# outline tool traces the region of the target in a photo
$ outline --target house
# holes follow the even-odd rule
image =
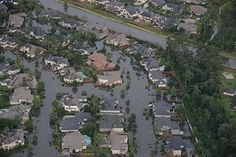
[[[18,118],[20,119],[22,124],[28,120],[29,120],[29,113],[31,109],[31,106],[29,105],[25,105],[21,104],[19,105],[12,106],[8,109],[4,109],[0,110],[0,119],[9,119],[14,120],[14,119]]]
[[[190,5],[190,12],[198,16],[202,15],[206,13],[207,13],[207,8],[204,7],[200,5]]]
[[[224,90],[223,94],[226,96],[232,96],[230,97],[236,96],[236,90],[234,89],[227,89],[225,90]]]
[[[134,6],[128,5],[126,6],[125,6],[123,10],[120,12],[119,16],[122,16],[126,18],[133,18],[138,17],[141,12],[139,8]]]
[[[13,80],[6,78],[8,79],[5,79],[1,81],[0,80],[0,85],[5,86],[7,86],[8,88],[12,88],[9,86],[8,86],[10,82]]]
[[[63,72],[64,70],[63,74],[63,81],[70,84],[74,82],[83,82],[86,78],[86,76],[81,72],[76,72],[74,68],[70,67],[68,67],[62,70]]]
[[[33,37],[35,37],[35,38],[40,40],[44,40],[46,35],[47,35],[47,32],[44,31],[43,28],[42,28],[38,26],[34,27],[32,27],[30,31],[30,35]]]
[[[22,129],[18,129],[13,132],[8,133],[8,135],[3,137],[0,139],[1,143],[1,144],[0,148],[4,150],[4,151],[8,151],[15,148],[17,146],[22,145],[20,146],[24,145],[25,142],[24,137],[24,131]]]
[[[169,119],[161,117],[162,118],[156,118],[155,121],[158,127],[157,128],[156,134],[159,136],[168,137],[166,136],[179,135],[183,135],[184,133],[180,128],[179,122],[177,121],[173,121]]]
[[[99,40],[103,39],[109,35],[109,30],[108,28],[103,26],[103,25],[98,24],[96,23],[90,22],[86,24],[85,29],[87,31],[95,34],[97,39]]]
[[[118,1],[110,1],[105,4],[105,9],[113,13],[115,13],[115,14],[120,12],[120,10],[121,12],[124,7],[124,4],[122,2]]]
[[[22,27],[24,23],[25,17],[28,16],[24,13],[16,13],[18,14],[13,14],[9,15],[9,24],[11,27],[18,28],[18,29]]]
[[[23,45],[20,49],[20,52],[24,53],[28,58],[33,58],[38,56],[42,54],[47,50],[39,46],[36,46],[32,44],[26,43],[28,44]]]
[[[70,29],[79,30],[79,29],[81,25],[80,21],[77,20],[72,18],[66,17],[65,17],[59,22],[58,23],[59,25],[65,28]]]
[[[81,48],[82,46],[83,48],[83,44],[80,42],[78,42],[77,40],[73,42],[68,46],[69,49],[79,52]]]
[[[19,45],[14,41],[13,40],[13,39],[8,36],[0,36],[0,46],[4,48],[8,48],[13,49],[17,47]]]
[[[137,44],[139,43],[135,44],[134,44],[128,47],[126,50],[128,54],[137,54],[142,58],[146,58],[150,57],[152,53],[152,49],[150,49],[146,47],[142,44]]]
[[[140,13],[138,17],[140,17],[138,18],[148,23],[151,23],[153,19],[154,16],[153,13],[152,13],[148,11],[146,11],[142,12],[141,15]]]
[[[176,104],[173,103],[173,104],[163,101],[159,101],[159,102],[152,104],[149,105],[149,106],[153,113],[154,117],[159,118],[163,118],[176,119],[177,117],[176,108]]]
[[[58,39],[62,42],[62,47],[68,46],[70,43],[71,42],[69,37],[71,36],[59,34],[55,34]]]
[[[157,71],[159,68],[159,64],[157,60],[152,58],[145,59],[145,62],[143,63],[145,70],[150,72],[151,71]]]
[[[162,7],[162,9],[168,11],[166,10],[173,12],[177,12],[178,13],[182,11],[183,9],[183,4],[179,4],[169,3],[165,3]]]
[[[88,56],[89,62],[88,60],[88,64],[93,64],[91,65],[95,66],[96,70],[99,71],[111,71],[116,69],[116,65],[114,63],[110,63],[105,55],[101,53],[93,53],[92,55]]]
[[[34,97],[31,93],[30,89],[27,87],[19,87],[15,89],[13,94],[11,98],[10,99],[10,104],[13,105],[17,105],[21,104],[21,103],[32,104],[32,102]]]
[[[167,138],[166,139],[164,146],[164,150],[166,154],[166,155],[171,156],[178,157],[185,156],[189,156],[189,157],[194,155],[194,147],[191,141],[189,140],[191,139],[184,139],[180,136],[171,136]]]
[[[79,131],[87,120],[91,118],[91,114],[86,112],[78,112],[74,115],[72,115],[64,116],[61,122],[60,123],[60,128],[61,132],[65,133],[68,132],[72,132]]]
[[[100,119],[99,124],[99,131],[102,132],[108,132],[112,131],[112,130],[116,132],[120,132],[123,133],[124,131],[124,120],[123,116],[113,115],[102,115],[104,116]]]
[[[9,63],[5,62],[1,62],[0,65],[0,73],[1,77],[3,75],[11,75],[9,76],[15,75],[20,72],[20,68],[19,68],[14,65],[10,65]]]
[[[113,115],[124,115],[124,111],[122,107],[119,104],[118,100],[115,98],[109,98],[111,99],[104,97],[100,102],[101,106],[102,106],[100,110],[100,113],[104,114]]]
[[[37,80],[36,80],[35,76],[31,76],[28,74],[27,74],[22,73],[18,74],[10,80],[10,82],[6,85],[11,88],[16,88],[22,86],[29,86],[31,88],[36,88],[37,84]]]
[[[162,88],[166,88],[167,86],[167,78],[161,71],[157,70],[152,70],[154,71],[149,71],[148,77],[150,81],[158,87]]]
[[[116,131],[112,130],[109,137],[111,145],[111,151],[113,155],[126,155],[128,151],[128,135],[123,133],[117,133]]]
[[[71,133],[67,133],[62,139],[62,147],[63,153],[64,155],[68,155],[81,152],[83,150],[87,149],[87,145],[88,147],[91,143],[91,137],[87,136],[88,135],[83,135],[78,131]]]
[[[122,46],[120,47],[128,46],[130,42],[130,39],[125,36],[127,35],[123,34],[114,34],[110,35],[106,40],[106,43],[109,44],[117,46]]]
[[[196,20],[192,19],[185,19],[183,20],[182,20],[178,23],[177,30],[183,29],[186,33],[193,34],[197,34],[198,32],[198,28],[196,24]]]
[[[109,72],[104,72],[104,74],[102,75],[98,75],[97,78],[97,84],[100,86],[108,86],[110,87],[114,85],[121,85],[122,83],[121,72],[119,71],[111,71]]]
[[[185,145],[181,137],[179,136],[171,136],[166,140],[166,144],[164,145],[165,153],[169,153],[174,155],[172,156],[182,156],[182,151],[184,150],[185,146]]]
[[[167,29],[171,29],[176,27],[177,25],[176,18],[172,17],[169,17],[161,15],[155,14],[152,19],[152,23],[153,23],[155,28],[159,30]]]
[[[224,72],[222,73],[225,79],[229,80],[234,79],[234,75],[233,77],[232,73],[228,72]]]
[[[74,112],[78,112],[82,110],[87,104],[88,106],[87,102],[81,101],[81,97],[77,95],[66,95],[64,96],[63,96],[61,101],[61,105],[64,107],[65,111],[72,112],[72,111]]]
[[[69,63],[67,59],[62,57],[49,55],[47,56],[45,56],[44,59],[45,65],[49,65],[53,67],[54,69],[55,70],[59,70],[69,66]]]

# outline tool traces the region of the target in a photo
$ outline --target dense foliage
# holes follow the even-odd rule
[[[226,112],[221,102],[222,93],[221,88],[222,88],[220,76],[221,74],[221,68],[220,59],[216,51],[212,48],[208,46],[201,47],[195,56],[190,53],[186,48],[175,42],[170,42],[165,55],[167,61],[177,73],[177,78],[178,82],[182,85],[183,89],[184,97],[183,101],[189,118],[193,127],[193,133],[198,139],[197,147],[199,151],[203,151],[208,156],[220,157],[224,156],[231,157],[235,156],[236,152],[235,148],[236,144],[236,134],[235,130],[236,126],[236,121],[230,118]]]
[[[227,51],[234,51],[236,48],[236,25],[236,1],[234,0],[226,0],[220,1],[218,0],[214,0],[215,5],[218,5],[219,11],[219,19],[218,23],[219,27],[219,32],[216,36],[212,43],[216,46]]]

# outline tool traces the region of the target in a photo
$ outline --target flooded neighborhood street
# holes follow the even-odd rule
[[[232,22],[236,5],[232,0],[227,0],[223,2],[210,2],[205,0],[57,0],[0,0],[0,157],[196,157],[235,156],[234,143],[236,135],[233,131],[236,127],[235,119],[236,115],[236,56],[234,52],[236,48],[234,21]]]
[[[124,57],[123,55],[124,60],[121,59],[120,65],[120,69],[124,74],[123,85],[115,87],[113,93],[113,97],[118,99],[120,104],[125,108],[125,103],[128,99],[130,102],[130,114],[133,113],[136,115],[137,128],[135,136],[138,147],[135,156],[140,157],[149,156],[160,156],[160,154],[154,153],[157,150],[156,139],[153,132],[151,119],[147,121],[143,115],[143,109],[148,107],[149,102],[155,100],[155,97],[151,96],[154,90],[146,88],[149,84],[146,74],[140,72],[141,76],[136,75],[137,71],[132,68],[129,57]],[[72,93],[72,87],[63,86],[63,83],[58,76],[51,71],[46,71],[43,69],[41,64],[36,68],[36,60],[30,61],[26,60],[21,56],[21,60],[25,68],[29,68],[33,73],[36,69],[42,73],[40,80],[45,83],[45,97],[43,100],[43,105],[40,109],[40,117],[34,118],[34,122],[38,139],[37,145],[33,149],[34,156],[39,157],[55,157],[60,155],[52,144],[52,130],[49,123],[50,119],[50,113],[52,109],[52,102],[56,99],[56,95],[58,92],[63,93]],[[159,36],[134,28],[111,21],[105,18],[88,13],[72,7],[69,7],[68,12],[70,15],[74,15],[87,20],[99,23],[113,30],[144,40],[159,44],[164,48],[166,47],[166,38]],[[85,90],[89,95],[93,94],[99,97],[111,97],[111,93],[97,87],[93,84],[85,84],[78,87],[78,92],[79,96]],[[39,0],[46,8],[51,8],[63,12],[63,5],[53,0]],[[126,91],[125,98],[121,99],[121,90],[126,88],[128,81],[125,77],[127,72],[129,72],[130,80],[130,89]],[[115,62],[122,57],[121,51],[111,52],[111,60]],[[4,53],[5,57],[15,59],[16,57],[16,53],[8,52]],[[39,26],[43,29],[49,30],[51,28],[46,25],[41,25],[33,21],[33,25]],[[102,49],[104,45],[102,41],[98,41],[96,47],[97,51]],[[19,153],[14,155],[14,157],[18,157],[29,156],[25,153]],[[39,64],[43,62],[42,57],[38,60]]]
[[[120,96],[121,90],[124,89],[128,81],[124,76],[123,85],[114,88],[113,97],[118,99],[120,104],[125,108],[125,102],[130,99],[130,114],[133,113],[136,115],[136,121],[138,126],[137,131],[135,135],[136,139],[136,142],[138,146],[137,153],[135,156],[140,157],[146,156],[148,151],[151,156],[161,156],[153,153],[156,146],[156,139],[153,133],[151,120],[146,120],[143,115],[143,109],[148,107],[149,102],[156,99],[150,94],[156,91],[146,89],[149,83],[146,74],[140,71],[141,77],[136,75],[137,71],[133,70],[133,65],[130,64],[130,58],[124,56],[124,62],[121,58],[120,66],[120,70],[125,73],[129,72],[130,80],[131,80],[130,89],[126,91],[126,95],[123,100]],[[34,148],[34,156],[39,157],[45,156],[46,157],[56,156],[60,156],[57,150],[50,144],[52,140],[52,130],[49,124],[50,119],[49,115],[52,108],[52,102],[56,99],[56,95],[58,92],[63,93],[72,93],[72,87],[64,86],[63,83],[58,76],[51,71],[47,71],[43,70],[41,64],[37,69],[35,65],[35,61],[28,61],[22,58],[21,57],[24,67],[31,69],[33,71],[37,70],[41,71],[41,76],[40,80],[45,83],[45,98],[43,101],[43,105],[40,110],[40,116],[34,120],[36,128],[36,132],[38,136],[38,144]],[[86,91],[88,95],[94,94],[100,97],[110,97],[110,92],[106,91],[94,86],[94,84],[85,84],[78,87],[78,91],[77,94],[80,95],[82,91]],[[118,58],[122,57],[121,52],[115,51],[111,53],[111,61],[116,62]],[[5,56],[13,59],[17,57],[11,52],[6,52]],[[23,156],[27,156],[27,154],[18,153],[13,157]],[[96,44],[102,44],[100,41]],[[96,47],[103,47],[102,45]],[[42,63],[41,59],[38,61]]]

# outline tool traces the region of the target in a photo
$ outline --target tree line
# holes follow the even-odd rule
[[[208,156],[216,157],[220,157],[224,156],[231,157],[236,156],[236,131],[235,133],[236,125],[236,120],[230,117],[225,110],[222,101],[222,86],[220,77],[222,70],[221,64],[221,60],[215,48],[206,45],[199,48],[199,49],[195,55],[191,52],[184,46],[176,41],[169,41],[167,49],[164,55],[168,63],[176,72],[177,80],[181,85],[183,90],[183,102],[188,116],[193,127],[193,135],[197,137],[199,141],[196,145],[196,147],[199,152],[204,152]]]

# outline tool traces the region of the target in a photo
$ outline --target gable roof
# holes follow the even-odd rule
[[[63,96],[61,102],[62,100],[63,105],[70,106],[78,106],[81,110],[86,104],[85,103],[81,103],[80,98],[81,100],[81,97],[77,95],[73,94],[74,95],[65,95]]]
[[[204,7],[200,5],[190,5],[190,8],[191,12],[197,15],[201,15],[206,13],[207,12],[207,8]]]
[[[140,10],[138,7],[133,7],[135,6],[127,5],[129,6],[125,6],[124,8],[131,16],[142,12]]]
[[[31,102],[32,103],[34,97],[31,93],[30,89],[27,87],[19,87],[15,89],[10,101],[14,103],[15,102],[19,102],[23,100],[27,102]]]
[[[155,116],[159,117],[158,116],[162,117],[160,116],[168,116],[177,115],[176,110],[176,105],[174,104],[169,103],[164,101],[160,101],[154,104],[153,105],[153,109],[154,107],[153,111],[155,115]]]
[[[104,113],[108,113],[109,115],[109,111],[110,112],[118,114],[122,114],[123,113],[123,109],[121,105],[120,107],[118,100],[115,98],[111,98],[111,99],[104,97],[103,97],[101,101],[100,100],[101,104],[101,107],[102,105],[100,112]]]
[[[21,27],[23,25],[24,21],[24,16],[19,13],[20,14],[15,14],[9,15],[9,22],[11,26],[17,27]]]
[[[114,128],[124,128],[123,124],[124,118],[123,120],[123,116],[109,115],[104,115],[100,121],[99,124],[99,130],[101,129],[105,129],[112,130]]]
[[[9,84],[9,86],[13,87],[14,88],[22,86],[24,82],[25,81],[27,85],[31,87],[32,88],[36,88],[37,82],[36,78],[33,76],[28,75],[30,74],[19,73],[21,74],[16,75],[11,81]]]
[[[91,144],[91,138],[85,135],[83,135],[78,131],[71,133],[67,133],[62,139],[62,149],[69,149],[69,153],[70,151],[71,153],[75,150],[80,149],[78,150],[82,150],[84,146],[87,146]]]
[[[88,120],[89,118],[90,120],[91,115],[90,113],[84,112],[78,112],[74,115],[76,116],[64,116],[62,121],[60,123],[60,127],[61,131],[66,130],[64,131],[69,130],[79,130],[84,122]]]
[[[161,118],[156,118],[156,120],[155,120],[157,124],[158,127],[157,128],[158,131],[164,131],[170,129],[176,130],[180,130],[179,122],[177,121],[173,121],[169,119],[160,117]]]
[[[109,138],[111,143],[111,149],[115,151],[120,151],[120,154],[126,154],[128,150],[128,135],[124,134],[119,134],[114,131],[111,131]]]
[[[177,150],[181,150],[185,148],[185,144],[184,141],[181,136],[171,136],[167,138],[166,141],[166,145],[164,145],[165,149]]]

